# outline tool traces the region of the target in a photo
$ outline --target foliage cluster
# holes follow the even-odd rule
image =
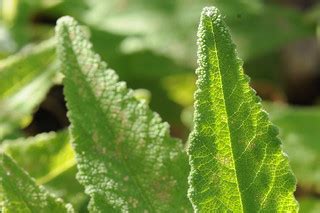
[[[262,109],[261,100],[249,86],[249,81],[243,70],[243,63],[238,57],[232,39],[237,44],[240,57],[254,64],[267,55],[271,55],[289,42],[313,35],[318,16],[317,7],[305,14],[277,5],[267,4],[257,1],[234,1],[214,2],[225,15],[224,19],[214,7],[203,8],[198,29],[198,66],[195,60],[196,47],[194,39],[200,8],[211,1],[201,1],[196,3],[176,1],[157,1],[147,4],[142,0],[133,3],[114,1],[106,3],[102,1],[9,1],[2,1],[2,12],[0,54],[0,145],[1,152],[0,169],[0,205],[3,212],[102,212],[117,211],[132,212],[189,212],[193,211],[272,212],[312,212],[319,209],[320,180],[318,130],[314,123],[320,120],[318,107],[299,108],[271,103],[264,103],[272,121],[279,126],[283,148],[278,135],[278,130],[270,121],[267,113]],[[32,127],[37,119],[35,113],[46,106],[59,120],[59,127],[48,129],[59,131],[47,133]],[[47,98],[54,88],[63,87],[70,124],[64,116],[64,104]],[[275,75],[262,70],[261,74],[252,74],[253,81],[263,79],[277,82]],[[57,21],[55,36],[50,25],[54,16],[73,15],[83,26],[69,16],[61,18]],[[27,46],[30,39],[45,41]],[[296,177],[298,182],[298,190],[296,194],[300,207],[293,194],[296,189]],[[286,29],[282,31],[283,25],[275,26],[280,17]],[[182,141],[171,136],[168,123],[174,136],[182,138]],[[129,89],[119,78],[135,89]],[[197,65],[196,77],[192,71]],[[248,66],[248,74],[252,72],[252,67]],[[243,13],[237,13],[239,8],[243,9]],[[39,24],[30,25],[29,20]],[[230,33],[223,19],[230,27]]]

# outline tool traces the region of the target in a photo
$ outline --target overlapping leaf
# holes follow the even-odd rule
[[[101,61],[99,56],[92,51],[91,46],[75,20],[69,17],[59,19],[56,30],[56,34],[58,45],[58,54],[65,77],[64,81],[67,104],[69,111],[68,116],[72,124],[71,131],[79,170],[78,179],[85,186],[86,192],[91,196],[90,211],[106,211],[116,210],[120,211],[157,212],[173,210],[177,212],[186,211],[191,207],[187,198],[187,177],[188,169],[186,155],[179,141],[170,138],[167,124],[162,122],[159,116],[148,109],[146,104],[134,98],[132,91],[126,88],[125,82],[118,82],[118,77],[113,70],[108,69],[105,63]]]
[[[211,211],[222,212],[226,211],[239,212],[292,212],[297,211],[297,204],[293,195],[295,188],[295,179],[289,167],[288,161],[281,149],[281,142],[277,137],[278,131],[269,120],[267,115],[262,109],[258,98],[250,87],[241,67],[242,63],[237,57],[234,46],[226,26],[216,8],[205,8],[202,13],[198,34],[198,59],[199,67],[196,72],[198,76],[197,85],[197,90],[195,94],[195,106],[194,129],[190,137],[190,145],[189,150],[191,167],[189,196],[195,209],[200,212]]]
[[[66,201],[71,203],[76,211],[78,209],[86,202],[87,198],[83,191],[83,187],[78,182],[75,178],[76,171],[75,158],[74,153],[69,142],[69,135],[67,131],[57,132],[43,133],[33,137],[21,138],[14,140],[7,140],[3,142],[0,147],[3,151],[14,159],[18,165],[28,172],[31,176],[35,178],[36,182],[45,186],[49,191],[62,198]]]
[[[0,154],[0,183],[2,207],[2,211],[5,212],[46,212],[50,213],[51,212],[74,212],[71,206],[66,204],[60,199],[56,198],[48,193],[43,187],[37,186],[33,179],[24,171],[19,168],[16,164],[10,157],[5,154]]]
[[[58,133],[46,133],[40,134],[36,136],[25,139],[24,138],[13,140],[9,140],[4,142],[1,146],[2,150],[13,158],[17,161],[18,165],[25,169],[31,175],[35,178],[39,184],[43,184],[48,182],[75,165],[74,153],[69,142],[69,134],[65,131]]]

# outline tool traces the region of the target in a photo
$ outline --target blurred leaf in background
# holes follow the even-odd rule
[[[65,204],[61,199],[54,196],[45,190],[42,186],[38,186],[34,181],[29,175],[29,174],[20,168],[10,157],[5,154],[1,153],[0,156],[1,197],[0,196],[1,201],[0,206],[3,212],[62,212],[71,212],[69,213],[75,212],[70,204]]]
[[[185,1],[178,0],[152,1],[140,0],[128,1],[124,0],[120,1],[115,1],[83,0],[82,4],[88,6],[81,9],[70,9],[72,6],[71,1],[63,1],[51,10],[54,14],[70,14],[90,26],[102,30],[119,34],[133,38],[132,42],[141,43],[136,45],[137,49],[148,48],[155,52],[168,56],[176,61],[194,65],[196,48],[195,41],[196,27],[199,19],[198,13],[205,5],[214,5],[218,7],[227,18],[227,22],[230,27],[240,51],[242,57],[246,59],[253,58],[271,51],[291,41],[313,33],[313,24],[309,23],[305,21],[302,13],[294,9],[270,3],[265,3],[259,0],[252,1],[242,0],[231,0],[221,1],[217,0]],[[127,42],[128,46],[131,42]]]
[[[319,199],[303,199],[299,201],[300,208],[300,212],[311,213],[317,213],[319,211],[320,207],[320,203]]]
[[[284,141],[284,149],[288,154],[292,167],[298,179],[298,184],[302,191],[304,190],[307,192],[300,192],[303,193],[309,193],[320,194],[320,133],[319,129],[320,125],[320,107],[290,107],[277,104],[269,104],[265,107],[270,114],[271,119],[280,129],[280,133],[281,137]]]
[[[27,47],[19,53],[9,57],[0,61],[0,78],[1,82],[0,87],[0,140],[3,139],[15,130],[27,126],[32,119],[31,115],[39,104],[40,104],[53,84],[53,79],[57,72],[57,68],[54,63],[55,54],[54,45],[55,43],[52,39],[38,45]]]
[[[69,136],[67,131],[53,133],[55,132],[40,134],[34,137],[25,138],[21,138],[13,140],[6,140],[1,145],[1,150],[12,157],[17,163],[21,167],[27,171],[30,175],[36,179],[36,183],[40,185],[44,185],[49,191],[62,198],[66,201],[72,203],[75,209],[78,210],[87,204],[87,197],[84,193],[83,187],[76,181],[75,177],[76,173],[75,158],[73,150],[69,141]]]
[[[183,109],[166,96],[166,92],[162,85],[162,79],[168,76],[187,73],[192,73],[196,66],[195,60],[196,50],[196,32],[199,16],[199,12],[204,6],[211,5],[217,6],[225,16],[241,56],[249,65],[257,59],[278,50],[290,42],[305,37],[311,36],[314,32],[315,19],[305,19],[304,13],[295,9],[278,4],[256,0],[252,1],[244,0],[203,0],[199,1],[163,0],[150,1],[142,0],[135,0],[131,1],[121,0],[102,1],[98,0],[56,0],[52,1],[42,0],[3,0],[2,9],[3,22],[13,37],[17,46],[21,47],[31,41],[41,40],[50,36],[56,19],[63,15],[72,15],[88,27],[90,36],[95,49],[111,67],[117,70],[121,79],[127,81],[129,86],[133,88],[147,88],[152,94],[151,108],[157,111],[174,126],[181,126],[181,122],[172,117]],[[261,70],[257,68],[257,62],[246,68],[247,72],[259,78],[267,78],[273,80],[278,78],[276,72],[280,69],[278,65]],[[161,102],[171,107],[166,108],[158,107]],[[274,63],[273,57],[269,57]]]

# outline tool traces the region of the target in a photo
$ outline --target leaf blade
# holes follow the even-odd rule
[[[278,132],[269,120],[267,115],[262,109],[258,98],[248,84],[248,78],[243,74],[242,63],[237,57],[234,46],[225,24],[216,8],[211,7],[203,9],[198,34],[198,61],[199,67],[196,72],[198,76],[195,98],[194,129],[190,137],[189,156],[191,166],[189,196],[195,209],[207,211],[212,210],[246,212],[286,210],[297,211],[297,204],[292,194],[295,189],[295,179],[289,167],[288,160],[283,154],[280,146],[281,142],[277,137]]]
[[[2,210],[5,212],[17,212],[18,209],[20,213],[21,212],[73,212],[73,208],[69,205],[65,205],[61,199],[56,198],[51,195],[42,187],[37,186],[33,179],[24,171],[19,168],[16,164],[10,157],[5,154],[0,154],[1,162],[0,170],[1,182],[1,199],[3,199],[3,205]]]
[[[75,165],[75,158],[73,150],[69,142],[69,135],[67,131],[62,131],[60,132],[55,132],[45,133],[39,134],[33,137],[25,138],[21,138],[13,140],[7,140],[2,143],[0,147],[5,153],[11,157],[23,168],[31,175],[35,178],[37,183],[42,185],[50,181]],[[36,167],[33,165],[37,163]]]
[[[76,153],[79,172],[78,179],[85,187],[87,192],[91,197],[89,209],[93,211],[106,210],[131,211],[165,211],[171,209],[182,211],[190,209],[190,205],[186,195],[187,189],[187,176],[188,170],[186,154],[178,140],[170,138],[167,124],[162,122],[159,116],[148,109],[146,104],[135,99],[132,91],[127,89],[123,82],[118,82],[118,77],[113,70],[107,69],[106,65],[91,49],[91,45],[87,40],[75,20],[70,17],[64,17],[58,21],[56,31],[58,46],[58,55],[62,65],[65,76],[64,82],[66,99],[69,112],[68,116],[71,121],[71,132],[74,138],[73,142]]]
[[[62,131],[58,132],[41,133],[33,137],[24,138],[20,138],[13,140],[5,140],[0,146],[1,150],[15,160],[15,162],[31,176],[35,178],[37,185],[43,185],[52,193],[63,199],[66,202],[70,203],[77,212],[81,206],[86,205],[87,197],[84,193],[84,188],[80,185],[76,179],[76,174],[77,172],[74,152],[71,146],[69,133],[66,129]]]

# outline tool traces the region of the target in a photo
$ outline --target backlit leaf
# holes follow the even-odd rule
[[[216,8],[205,8],[202,13],[198,34],[198,61],[199,67],[196,72],[198,76],[197,85],[197,90],[195,94],[195,106],[194,129],[190,137],[190,145],[189,150],[191,167],[189,196],[196,211],[204,212],[209,211],[222,212],[226,211],[235,212],[291,212],[297,211],[297,203],[293,195],[295,188],[295,179],[289,167],[288,160],[281,149],[281,142],[277,137],[278,131],[269,120],[267,114],[262,110],[260,100],[249,86],[248,79],[244,74],[242,68],[242,62],[237,57],[236,52],[227,28]]]

